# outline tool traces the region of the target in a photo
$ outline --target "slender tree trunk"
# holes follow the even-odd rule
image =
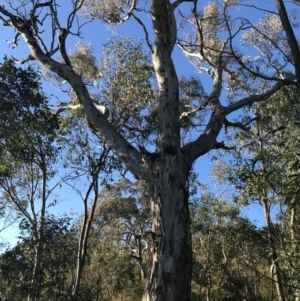
[[[292,208],[290,210],[290,235],[293,246],[295,246],[296,250],[294,251],[297,251],[297,244],[295,240],[295,226],[296,214],[294,200],[290,203],[292,204]]]
[[[84,202],[84,213],[79,240],[78,244],[77,259],[76,271],[75,282],[72,288],[72,300],[77,300],[82,276],[83,269],[85,265],[85,262],[88,249],[88,241],[91,227],[93,220],[97,202],[98,198],[98,179],[95,179],[90,185],[85,197]],[[93,188],[94,192],[94,197],[90,211],[88,213],[88,199]],[[99,169],[97,175],[97,177],[100,169]]]
[[[267,228],[268,234],[269,245],[271,249],[271,256],[273,268],[273,272],[272,272],[275,283],[276,290],[277,296],[278,301],[285,301],[285,298],[283,289],[281,276],[280,272],[280,268],[278,262],[278,256],[274,240],[273,231],[273,227],[270,216],[270,205],[268,199],[264,198],[263,202],[262,200],[264,210],[265,220]]]
[[[205,248],[206,254],[207,267],[208,265],[209,267],[205,276],[206,278],[207,283],[206,288],[206,301],[211,301],[211,297],[212,281],[210,265],[212,264],[211,253],[211,234],[209,231],[207,239],[207,247]]]
[[[37,301],[39,300],[40,282],[40,276],[41,264],[43,256],[43,247],[41,243],[42,242],[38,242],[35,247],[34,264],[32,275],[32,277],[29,294],[27,298],[27,301]]]
[[[136,235],[135,238],[136,245],[138,250],[138,253],[136,257],[135,258],[138,262],[138,264],[140,268],[140,281],[144,281],[144,273],[143,260],[143,256],[142,239],[142,235]]]
[[[35,223],[33,233],[34,231],[35,242],[36,240],[34,259],[34,265],[32,274],[30,291],[27,298],[27,301],[39,301],[40,290],[41,280],[42,282],[41,275],[42,263],[43,259],[44,247],[43,243],[44,237],[45,218],[46,210],[46,200],[47,202],[46,189],[47,177],[46,164],[42,157],[42,162],[40,168],[42,172],[42,202],[39,225],[38,224],[35,209],[34,199],[31,203],[32,213],[34,216]]]

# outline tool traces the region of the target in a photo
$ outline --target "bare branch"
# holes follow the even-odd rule
[[[55,29],[57,29],[54,27],[57,26],[60,31],[62,27],[61,26],[58,19],[57,15],[56,6],[55,8],[52,4],[50,7],[50,8],[52,19],[52,26],[54,26],[52,29],[53,34],[55,33]],[[54,39],[54,36],[53,37]]]
[[[5,25],[6,23],[7,25],[8,20],[4,19],[1,15],[0,17],[1,22],[2,20],[4,27]]]
[[[186,2],[190,2],[194,3],[197,1],[193,0],[176,0],[173,4],[172,2],[173,9],[176,9],[181,3]]]
[[[207,99],[201,106],[193,110],[184,112],[180,114],[179,120],[182,120],[183,118],[198,112],[203,110],[208,104],[209,103],[209,99]]]
[[[126,15],[127,16],[125,16],[120,20],[119,24],[123,23],[128,20],[131,16],[132,15],[137,3],[137,0],[133,0],[132,3],[132,4],[129,10]]]
[[[145,25],[144,24],[136,15],[132,13],[133,18],[141,25],[145,34],[145,37],[147,45],[151,53],[153,53],[153,49],[152,45],[149,40],[149,37],[148,32]]]
[[[200,39],[200,49],[201,59],[204,60],[205,60],[203,48],[204,39],[203,38],[202,26],[201,21],[198,17],[198,15],[196,11],[193,12],[193,13],[197,28]]]
[[[14,62],[18,64],[23,64],[30,61],[35,60],[32,55],[27,56],[29,57],[19,60],[17,59],[12,56],[11,57]]]
[[[210,115],[209,121],[205,129],[199,137],[194,141],[189,143],[182,147],[182,152],[184,155],[185,160],[188,167],[191,167],[193,163],[196,159],[210,151],[212,149],[216,148],[217,143],[216,139],[222,129],[225,117],[224,111],[225,107],[221,107]]]
[[[10,48],[13,49],[18,46],[18,37],[21,35],[17,32],[13,40],[11,41],[6,40],[6,41],[9,45]]]
[[[84,0],[76,0],[75,3],[76,4],[73,4],[74,9],[73,10],[70,14],[68,18],[67,23],[68,29],[70,29],[71,28],[77,13],[81,8],[83,6]]]
[[[225,17],[225,21],[229,35],[229,43],[232,55],[236,61],[242,68],[246,70],[251,74],[256,77],[261,78],[267,80],[283,81],[284,80],[278,77],[266,76],[260,73],[254,71],[248,67],[236,53],[233,46],[233,35],[232,35],[229,23],[227,19],[227,17]]]
[[[69,58],[66,51],[65,42],[68,34],[68,30],[63,28],[64,29],[61,29],[58,35],[59,44],[59,48],[62,56],[66,64],[71,68],[72,68],[72,66]]]
[[[251,22],[247,19],[243,19],[245,18],[241,19],[243,20],[248,24],[250,25],[250,28],[252,28],[260,34],[265,39],[270,42],[275,49],[281,53],[287,62],[290,62],[290,60],[286,54],[269,36],[264,33],[259,29]],[[262,52],[260,51],[259,51],[260,53]],[[245,29],[244,27],[243,29]]]
[[[254,5],[248,5],[243,3],[239,3],[239,6],[243,6],[256,9],[257,10],[259,10],[270,14],[279,15],[279,14],[273,11],[268,10],[260,7],[258,7]]]

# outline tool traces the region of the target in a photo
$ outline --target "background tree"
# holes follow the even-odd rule
[[[253,110],[258,118],[251,130],[244,132],[237,132],[234,139],[239,142],[233,166],[229,174],[229,178],[237,189],[237,201],[246,204],[257,202],[262,206],[265,220],[265,226],[270,254],[272,275],[277,291],[278,300],[289,300],[292,290],[297,297],[297,285],[294,281],[292,274],[295,274],[295,269],[284,259],[291,247],[291,242],[296,240],[293,229],[298,222],[296,217],[297,207],[295,201],[298,194],[298,177],[297,173],[298,167],[298,139],[294,137],[299,132],[298,123],[299,114],[297,101],[298,90],[293,88],[287,88],[271,97],[273,102],[253,106]],[[276,222],[272,216],[276,207],[280,208],[280,219]],[[289,230],[285,228],[288,219]]]
[[[192,301],[201,299],[209,301],[216,300],[265,300],[269,297],[266,293],[270,288],[270,280],[265,276],[267,261],[265,254],[265,250],[267,243],[262,234],[247,218],[242,217],[238,206],[214,196],[210,193],[205,193],[198,202],[194,203],[191,208],[192,216],[193,254]]]
[[[0,185],[3,207],[13,207],[19,217],[25,218],[26,222],[30,225],[32,232],[32,241],[35,249],[34,254],[34,265],[32,270],[31,287],[28,291],[28,298],[32,299],[39,298],[41,275],[41,265],[44,249],[44,237],[46,209],[50,204],[50,197],[51,189],[48,182],[53,176],[54,169],[50,167],[55,164],[58,151],[54,144],[55,138],[58,128],[58,121],[54,114],[47,108],[47,99],[41,90],[38,74],[31,68],[25,70],[15,67],[11,61],[5,60],[1,67],[0,73],[1,97],[1,134],[0,138],[1,148],[0,154],[1,158]]]
[[[39,284],[39,300],[49,300],[49,298],[55,298],[55,300],[69,300],[71,288],[69,276],[76,265],[76,243],[77,239],[75,230],[69,227],[71,219],[66,217],[56,218],[53,216],[45,216],[44,239],[44,244],[43,257],[41,258]],[[31,225],[24,219],[20,225],[21,233],[19,240],[16,246],[4,252],[0,258],[1,282],[1,300],[25,300],[32,289],[31,280],[32,282],[32,271],[35,265],[35,244],[32,238],[33,234]]]

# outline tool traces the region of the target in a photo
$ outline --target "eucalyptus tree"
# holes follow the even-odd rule
[[[289,20],[283,0],[277,0],[267,8],[257,11],[263,15],[258,25],[248,19],[250,9],[257,10],[256,2],[252,5],[245,5],[246,16],[242,17],[244,4],[235,1],[211,2],[203,9],[197,0],[179,0],[172,2],[168,0],[134,1],[96,1],[72,0],[69,7],[63,8],[56,0],[46,1],[34,0],[25,2],[6,0],[6,5],[0,7],[1,19],[4,25],[13,27],[17,32],[11,43],[15,48],[21,36],[29,48],[29,56],[19,59],[20,63],[35,61],[68,83],[82,108],[86,119],[94,132],[98,133],[130,172],[147,183],[151,195],[152,229],[152,266],[143,300],[189,300],[192,258],[189,218],[188,196],[186,183],[195,160],[213,149],[228,148],[223,142],[218,141],[218,136],[224,127],[239,127],[246,130],[252,119],[258,117],[252,114],[244,124],[243,120],[231,121],[230,114],[244,108],[246,113],[253,104],[265,101],[284,86],[299,84],[300,75],[299,56],[299,48],[294,29],[297,25],[293,18]],[[157,108],[155,133],[150,136],[142,138],[154,143],[150,153],[146,142],[140,147],[123,134],[107,115],[105,108],[100,112],[96,106],[84,77],[79,73],[66,50],[66,43],[71,35],[79,35],[84,24],[96,20],[120,24],[130,19],[141,26],[150,52],[157,85],[155,97],[149,96]],[[211,88],[207,87],[207,96],[196,93],[184,112],[180,111],[181,92],[172,54],[177,43],[199,70],[206,73],[211,79]],[[181,115],[192,117],[190,136],[181,137]],[[190,3],[190,13],[186,14],[179,9],[186,3]],[[227,101],[222,100],[222,87],[228,87]],[[243,49],[250,53],[243,53],[236,48],[242,37]],[[251,49],[258,49],[255,57],[251,57]],[[236,15],[236,10],[240,16],[234,19],[231,14]],[[152,22],[148,25],[147,18],[148,14]],[[183,32],[182,37],[177,31],[177,27]],[[70,8],[69,14],[66,18],[66,11]],[[87,20],[80,19],[79,13]],[[54,56],[59,53],[60,59]]]

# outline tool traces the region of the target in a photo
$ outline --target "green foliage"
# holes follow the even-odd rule
[[[30,67],[23,69],[15,66],[11,60],[4,59],[4,62],[0,66],[0,125],[1,129],[0,136],[0,192],[2,195],[2,204],[5,211],[7,204],[17,210],[19,216],[25,213],[29,204],[34,208],[34,201],[41,200],[45,203],[46,193],[43,194],[35,188],[41,179],[51,179],[54,175],[53,171],[59,150],[55,145],[55,140],[57,136],[59,127],[59,120],[51,111],[48,106],[48,99],[43,92],[41,88],[40,78],[36,72]]]
[[[298,194],[299,180],[297,173],[299,166],[299,141],[298,137],[299,129],[299,105],[295,102],[298,97],[298,91],[293,88],[290,88],[274,95],[271,102],[260,105],[256,108],[257,120],[253,129],[248,132],[239,132],[236,134],[240,142],[239,149],[240,154],[236,159],[236,167],[234,167],[230,179],[239,190],[239,200],[243,202],[247,201],[259,200],[264,193],[267,193],[269,199],[275,202],[280,201],[284,204],[290,204],[293,198]]]
[[[70,274],[74,267],[76,260],[76,251],[77,243],[74,229],[70,228],[70,223],[71,219],[67,217],[57,218],[53,216],[49,216],[46,218],[43,238],[43,242],[46,246],[44,250],[44,255],[42,265],[42,272],[39,276],[39,289],[41,292],[40,300],[49,300],[49,297],[55,300],[68,300],[70,284]],[[31,225],[24,219],[20,223],[21,235],[18,244],[14,247],[5,251],[0,257],[0,277],[1,297],[13,300],[25,300],[31,288],[31,281],[35,252],[35,243],[32,238],[33,237]]]
[[[83,274],[81,287],[79,293],[79,300],[87,300],[97,300],[98,297],[102,300],[113,300],[121,296],[125,300],[139,300],[142,294],[149,262],[148,238],[147,233],[150,229],[149,206],[149,199],[142,185],[123,179],[117,183],[112,184],[105,188],[99,195],[99,199],[89,241],[89,246],[87,260]]]
[[[135,182],[133,183],[125,179],[121,179],[119,182],[109,186],[104,189],[101,195],[102,202],[99,206],[99,212],[103,218],[108,220],[115,219],[123,219],[137,224],[142,223],[148,223],[149,215],[149,196],[148,196],[145,188],[141,183]]]
[[[91,15],[95,18],[96,18],[105,22],[112,23],[118,23],[122,21],[122,18],[126,16],[126,12],[130,9],[131,3],[125,0],[108,0],[100,1],[86,0],[83,5],[82,12],[85,17],[90,14]]]
[[[1,129],[0,138],[0,156],[6,157],[9,154],[15,161],[30,162],[35,160],[37,152],[44,152],[49,151],[48,156],[54,156],[53,149],[50,147],[55,136],[55,132],[58,128],[58,121],[47,106],[48,98],[42,93],[40,79],[36,72],[31,68],[24,69],[16,67],[12,61],[5,59],[0,66],[0,125]],[[2,164],[1,171],[7,173],[8,169]]]
[[[143,51],[141,43],[133,39],[127,38],[121,38],[116,40],[111,40],[103,47],[104,57],[100,62],[101,78],[99,82],[98,102],[106,105],[110,109],[112,123],[118,128],[123,135],[129,139],[140,141],[146,141],[153,132],[157,125],[148,123],[147,116],[157,109],[155,101],[154,84],[153,85],[154,73],[153,68],[148,55]]]

